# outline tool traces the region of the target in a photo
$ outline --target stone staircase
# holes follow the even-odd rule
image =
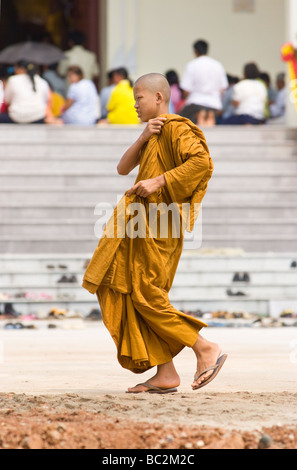
[[[217,311],[242,312],[278,316],[283,310],[291,309],[297,312],[297,268],[291,267],[292,262],[297,261],[297,255],[288,253],[259,253],[233,252],[221,250],[205,252],[188,250],[183,253],[170,294],[171,302],[179,309],[189,311],[213,312]],[[3,311],[5,304],[12,303],[15,311],[24,314],[36,314],[41,317],[46,316],[53,308],[64,309],[86,316],[94,308],[98,308],[96,296],[91,295],[81,287],[85,264],[88,259],[85,254],[9,254],[0,256],[0,302]],[[232,281],[236,273],[248,273],[249,282]],[[72,279],[72,282],[60,282],[64,279]]]
[[[37,126],[1,126],[0,141],[0,295],[4,293],[19,311],[28,313],[34,310],[45,312],[54,305],[87,313],[97,305],[96,299],[80,287],[86,259],[90,257],[99,241],[94,232],[95,224],[99,217],[94,211],[97,204],[116,204],[117,200],[134,182],[136,171],[125,177],[116,174],[117,162],[125,150],[137,137],[141,131],[140,127],[84,128]],[[204,130],[216,168],[203,204],[202,217],[202,244],[200,249],[184,251],[170,296],[177,308],[203,311],[224,310],[257,312],[266,315],[284,308],[297,309],[297,269],[291,268],[291,262],[297,258],[297,130],[272,126],[238,128],[223,126]],[[232,282],[235,272],[249,272],[250,282]],[[75,276],[77,282],[58,282],[64,276]],[[19,296],[26,291],[27,299]]]

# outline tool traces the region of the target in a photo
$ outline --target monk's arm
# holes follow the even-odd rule
[[[162,187],[166,185],[166,181],[164,175],[161,175],[154,178],[146,179],[147,180],[142,180],[135,184],[127,193],[128,197],[129,196],[133,193],[137,194],[138,196],[145,197],[149,196],[149,195],[154,193],[160,189]]]
[[[117,167],[117,170],[120,175],[127,175],[139,164],[140,160],[141,149],[145,143],[145,141],[142,136],[142,133],[139,138],[137,140],[124,154],[119,163]]]
[[[212,172],[213,166],[212,161],[208,152],[205,147],[201,144],[199,140],[195,140],[192,145],[186,147],[186,154],[184,163],[183,163],[175,168],[164,173],[166,183],[171,189],[176,201],[181,200],[187,197],[191,197],[193,192],[204,178],[208,179]]]
[[[160,134],[162,128],[167,118],[162,117],[158,117],[160,118],[151,119],[135,143],[125,152],[118,165],[117,168],[118,173],[122,175],[128,175],[140,162],[141,150],[143,146],[149,139],[152,135],[156,134]]]

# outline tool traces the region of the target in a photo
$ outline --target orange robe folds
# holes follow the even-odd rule
[[[104,323],[116,344],[118,361],[124,367],[136,373],[141,373],[156,365],[168,362],[186,346],[192,347],[196,341],[199,331],[206,324],[175,309],[169,301],[168,293],[172,285],[183,246],[184,224],[180,223],[178,235],[173,223],[174,217],[169,210],[168,234],[161,233],[160,227],[155,231],[151,230],[150,207],[174,204],[179,210],[179,219],[184,220],[183,206],[189,208],[186,214],[186,230],[191,231],[198,214],[200,204],[206,192],[208,182],[212,175],[213,165],[203,133],[191,121],[176,115],[164,115],[167,119],[160,134],[152,136],[142,150],[138,175],[136,182],[164,174],[167,184],[157,192],[145,198],[133,194],[130,196],[124,195],[114,211],[113,217],[109,220],[84,276],[83,287],[98,297]],[[134,224],[135,206],[137,215],[141,212],[142,224]],[[157,215],[157,220],[160,224],[161,211]]]

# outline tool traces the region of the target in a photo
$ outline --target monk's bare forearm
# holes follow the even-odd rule
[[[160,117],[149,120],[147,125],[135,143],[125,152],[118,165],[117,168],[118,173],[122,175],[126,175],[130,173],[140,162],[140,158],[141,150],[144,144],[149,140],[152,135],[156,134],[160,134],[162,128],[166,120],[166,117]]]
[[[145,138],[144,140],[143,135],[142,133],[140,136],[134,144],[125,152],[120,161],[117,167],[117,169],[118,173],[122,175],[126,175],[130,173],[139,163],[140,159],[140,153],[143,146],[145,142]]]

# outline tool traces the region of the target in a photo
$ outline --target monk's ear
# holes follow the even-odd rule
[[[157,91],[159,92],[156,92],[156,100],[157,104],[159,104],[164,101],[164,98],[161,92]]]

